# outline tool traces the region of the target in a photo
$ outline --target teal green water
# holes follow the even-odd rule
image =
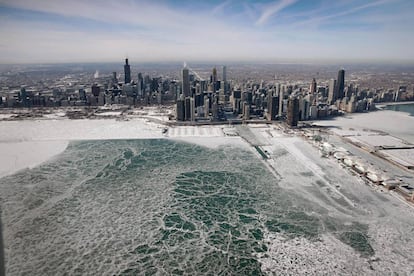
[[[276,233],[288,238],[303,237],[311,241],[317,241],[324,232],[333,233],[340,241],[351,246],[364,257],[374,255],[367,236],[367,226],[357,223],[345,225],[341,222],[324,214],[318,214],[319,209],[310,210],[305,200],[279,187],[276,179],[253,153],[236,147],[224,147],[214,150],[190,144],[161,140],[110,140],[72,143],[64,153],[40,167],[0,179],[1,203],[6,234],[9,274],[54,275],[112,274],[119,275],[155,274],[194,275],[263,275],[258,253],[266,253],[268,249],[264,237],[268,232]]]
[[[397,105],[387,105],[384,109],[396,111],[409,113],[411,115],[409,116],[414,116],[414,104],[401,104]]]

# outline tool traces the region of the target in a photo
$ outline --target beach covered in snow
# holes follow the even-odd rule
[[[226,136],[221,126],[210,126],[190,127],[180,126],[168,128],[168,133],[163,133],[164,125],[150,121],[148,118],[140,118],[134,117],[127,120],[118,120],[113,118],[103,119],[77,119],[73,120],[64,118],[58,119],[32,119],[20,120],[0,121],[0,150],[2,153],[0,156],[0,177],[13,173],[21,169],[34,167],[64,151],[70,141],[95,140],[130,139],[148,139],[167,138],[191,142],[210,147],[215,147],[228,143],[232,144],[236,143],[242,145],[240,137],[231,137],[223,138]]]

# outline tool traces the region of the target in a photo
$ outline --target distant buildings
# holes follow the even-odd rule
[[[23,107],[29,107],[29,95],[27,93],[25,88],[21,88],[20,92],[19,99]]]
[[[225,80],[219,81],[216,68],[213,68],[209,81],[202,79],[194,72],[195,76],[191,74],[189,69],[186,65],[182,70],[181,78],[182,77],[181,83],[182,91],[177,95],[176,116],[177,121],[212,121],[225,120],[224,110],[227,105],[231,105],[227,101],[229,97],[226,92],[226,84]],[[225,65],[223,68],[223,78],[227,78]]]
[[[100,88],[97,84],[93,84],[95,85],[92,85],[92,95],[96,97],[98,97],[100,93]]]
[[[95,74],[86,79],[81,78],[88,75],[84,73],[78,75],[79,79],[70,79],[72,76],[65,77],[61,80],[64,84],[56,84],[56,86],[51,88],[45,87],[44,81],[39,81],[39,89],[33,86],[22,86],[19,90],[7,92],[5,98],[0,93],[0,107],[7,107],[11,108],[24,107],[28,107],[89,106],[99,106],[116,104],[132,106],[144,105],[161,104],[164,102],[171,103],[176,100],[176,92],[179,91],[179,81],[170,79],[163,79],[159,77],[152,78],[147,75],[138,74],[137,80],[132,80],[130,66],[126,58],[124,68],[125,82],[119,83],[116,72],[107,75],[103,74]]]
[[[330,80],[327,87],[318,87],[316,79],[313,78],[308,88],[294,84],[267,83],[263,81],[256,83],[239,83],[236,87],[227,80],[227,68],[223,65],[222,80],[218,79],[216,66],[213,70],[209,81],[194,78],[187,67],[183,68],[181,86],[183,91],[177,95],[176,117],[178,121],[217,121],[230,120],[234,122],[267,119],[268,121],[285,120],[289,126],[293,127],[297,126],[299,121],[314,120],[338,114],[340,110],[346,112],[357,112],[372,109],[374,105],[373,101],[365,99],[366,95],[355,93],[359,90],[350,84],[345,88],[345,72],[342,68],[338,73],[338,81],[334,79]],[[183,104],[180,100],[184,100],[184,109]]]
[[[394,97],[394,101],[397,102],[402,100],[404,94],[405,95],[407,92],[407,87],[405,86],[399,86],[398,90],[396,92]]]
[[[253,78],[245,74],[239,78],[229,80],[227,66],[222,66],[222,74],[218,74],[216,67],[203,71],[207,79],[200,77],[198,73],[185,66],[180,74],[175,73],[165,77],[151,76],[139,72],[135,73],[136,79],[131,78],[131,69],[127,58],[125,59],[124,70],[124,82],[120,82],[116,72],[90,75],[84,73],[77,75],[75,80],[70,76],[61,77],[49,86],[42,81],[33,82],[28,85],[21,83],[13,83],[9,81],[0,88],[0,107],[12,108],[23,107],[86,106],[97,106],[117,104],[132,106],[171,104],[176,103],[176,121],[204,122],[215,121],[229,121],[234,122],[267,120],[272,121],[282,121],[287,120],[289,125],[296,126],[298,121],[315,120],[344,113],[361,112],[375,109],[375,102],[414,100],[414,91],[411,84],[405,85],[402,80],[395,88],[381,88],[371,89],[362,87],[355,81],[356,77],[352,75],[353,81],[345,82],[345,70],[341,69],[337,75],[337,80],[333,79],[329,81],[325,79],[319,80],[311,78],[309,83],[277,80],[265,81],[260,79],[260,75]],[[7,79],[9,75],[1,75],[2,79]],[[31,82],[27,78],[23,78],[24,82]],[[20,74],[14,77],[19,78]]]

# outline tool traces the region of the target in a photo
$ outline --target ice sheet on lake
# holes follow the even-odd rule
[[[134,274],[142,272],[166,274],[238,274],[283,273],[319,275],[321,270],[328,274],[412,274],[414,238],[411,234],[413,217],[412,211],[389,195],[375,192],[363,184],[332,160],[320,158],[318,151],[299,138],[287,136],[267,125],[257,125],[252,128],[243,126],[234,128],[245,137],[226,137],[222,127],[186,127],[169,128],[166,135],[162,133],[164,126],[139,120],[124,121],[106,120],[45,120],[39,121],[5,122],[0,123],[0,145],[21,146],[25,153],[24,144],[62,142],[73,141],[65,151],[54,159],[30,170],[25,170],[0,179],[0,197],[5,233],[8,275],[29,273],[38,275],[53,274]],[[266,161],[247,143],[256,141],[271,158]]]
[[[336,164],[315,157],[307,145],[293,137],[291,141],[280,146],[272,145],[275,169],[281,178],[274,177],[251,151],[244,147],[225,145],[216,149],[162,139],[142,140],[117,140],[73,142],[58,158],[39,167],[0,179],[0,189],[5,235],[8,275],[14,275],[29,272],[36,275],[55,274],[134,274],[142,272],[166,274],[259,274],[263,272],[320,274],[316,267],[331,275],[339,273],[354,274],[412,273],[409,264],[413,262],[409,252],[414,245],[411,233],[413,214],[387,197],[374,194],[367,187],[355,182]],[[325,175],[314,174],[314,169],[302,164],[304,160],[316,160],[316,164]],[[327,183],[340,181],[339,196]],[[294,145],[300,149],[303,155],[289,151]],[[338,196],[349,198],[354,206]]]

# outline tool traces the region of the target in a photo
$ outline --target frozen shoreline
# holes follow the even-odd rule
[[[243,146],[244,142],[238,137],[226,137],[222,130],[223,126],[177,127],[170,127],[168,134],[163,134],[162,131],[165,126],[160,124],[150,122],[147,120],[138,118],[125,121],[120,121],[113,119],[97,120],[85,119],[73,120],[67,119],[51,120],[36,120],[0,121],[0,153],[0,177],[12,174],[22,169],[35,167],[64,151],[70,141],[87,140],[137,139],[169,139],[193,143],[212,148],[216,148],[222,145],[234,145]]]
[[[37,166],[64,151],[68,145],[68,141],[32,141],[28,142],[0,142],[0,178],[9,175],[26,168],[32,168]]]
[[[375,105],[379,108],[384,108],[386,106],[401,105],[405,105],[414,104],[414,101],[408,101],[404,102],[391,102],[379,103]]]
[[[315,121],[315,124],[321,126],[331,127],[333,132],[339,132],[351,129],[358,131],[365,129],[380,131],[387,133],[390,135],[403,139],[410,143],[414,144],[414,128],[410,127],[414,125],[414,117],[409,115],[408,113],[388,110],[381,110],[367,113],[358,113],[348,114],[342,117],[338,117],[331,120],[325,120]]]
[[[104,119],[105,120],[83,119],[72,120],[68,119],[52,119],[5,121],[0,121],[0,150],[4,153],[0,155],[0,177],[12,174],[24,168],[31,168],[44,162],[56,155],[64,151],[70,141],[83,140],[130,139],[150,139],[165,138],[193,143],[212,148],[216,148],[221,145],[227,145],[248,146],[238,137],[228,137],[223,132],[223,128],[229,128],[225,126],[174,127],[170,127],[168,132],[165,136],[161,131],[165,126],[157,123],[153,123],[144,118],[135,117],[128,120]],[[334,132],[342,132],[351,129],[359,130],[370,129],[382,131],[403,139],[414,144],[414,129],[406,127],[414,124],[414,118],[405,113],[386,110],[380,110],[375,112],[350,114],[330,120],[315,121],[317,125],[326,126],[331,126]]]
[[[77,140],[135,138],[139,137],[153,137],[155,133],[148,130],[153,127],[148,125],[146,129],[139,128],[140,124],[134,127],[130,121],[120,122],[113,120],[34,120],[12,121],[4,121],[0,122],[0,150],[2,153],[0,156],[0,178],[9,175],[26,168],[32,168],[46,161],[64,151],[71,140],[72,141]]]

